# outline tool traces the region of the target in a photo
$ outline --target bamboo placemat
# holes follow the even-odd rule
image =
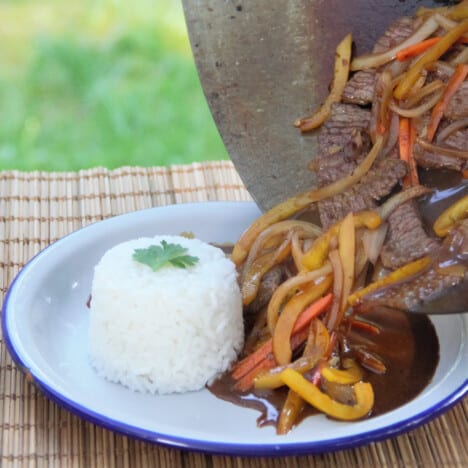
[[[344,466],[349,467],[468,467],[467,443],[468,439],[468,398],[443,415],[424,425],[403,435],[354,449],[313,456],[265,458],[214,456],[175,449],[134,440],[101,428],[76,417],[47,399],[29,383],[12,362],[2,340],[0,344],[0,467],[167,467],[214,468],[265,467],[284,468]],[[0,259],[2,270],[0,278],[2,298],[12,280],[24,263],[43,248],[64,235],[87,224],[126,212],[167,204],[216,200],[251,200],[230,161],[163,168],[124,168],[109,170],[100,168],[72,173],[19,172],[13,171],[0,173]]]

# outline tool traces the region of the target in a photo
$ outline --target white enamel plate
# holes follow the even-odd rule
[[[277,436],[273,427],[257,428],[256,423],[258,412],[239,407],[217,398],[206,390],[180,395],[158,396],[135,393],[120,385],[111,383],[96,375],[88,362],[87,345],[88,309],[86,303],[89,297],[94,265],[111,246],[129,239],[160,234],[178,234],[183,231],[191,231],[201,240],[222,243],[235,241],[243,231],[260,213],[255,204],[243,202],[209,202],[154,208],[122,215],[88,226],[63,238],[42,251],[25,266],[11,285],[3,305],[3,329],[5,341],[12,356],[19,367],[30,375],[41,390],[55,402],[89,421],[126,435],[171,446],[214,453],[252,455],[282,455],[315,453],[347,448],[393,436],[413,428],[440,414],[464,396],[467,390],[468,334],[468,315],[434,317],[433,321],[440,341],[440,360],[433,381],[416,399],[387,414],[359,422],[338,422],[319,415],[307,419],[286,436]]]

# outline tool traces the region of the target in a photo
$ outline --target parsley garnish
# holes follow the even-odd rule
[[[133,259],[138,262],[147,265],[154,271],[155,271],[166,265],[171,265],[180,268],[184,268],[195,265],[200,258],[188,255],[187,256],[188,249],[178,244],[170,244],[163,240],[162,240],[160,245],[152,245],[143,249],[135,249],[133,255]]]

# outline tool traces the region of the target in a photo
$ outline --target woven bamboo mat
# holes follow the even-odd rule
[[[468,467],[468,426],[467,422],[468,398],[434,421],[403,435],[356,449],[314,456],[267,458],[250,458],[208,455],[178,450],[134,440],[101,428],[76,417],[47,399],[30,384],[12,362],[2,341],[0,345],[0,467],[39,467],[205,467],[219,468],[260,467],[297,468],[306,466],[315,467]],[[35,173],[0,172],[0,260],[2,268],[0,279],[2,298],[15,275],[28,259],[55,240],[80,227],[99,220],[130,211],[167,204],[214,200],[251,200],[230,161],[163,168],[123,168],[111,171],[100,168],[73,173]]]

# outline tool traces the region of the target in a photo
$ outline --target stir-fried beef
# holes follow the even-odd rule
[[[370,118],[370,111],[351,104],[341,104],[339,103],[332,106],[330,118],[324,123],[319,132],[318,139],[321,157],[326,156],[334,153],[348,145],[354,135],[356,135],[356,131],[368,129]]]
[[[376,72],[373,70],[364,70],[356,72],[347,83],[343,92],[342,98],[343,102],[361,105],[367,105],[371,103],[373,98],[376,76]]]
[[[372,104],[377,72],[373,69],[357,71],[350,79],[346,85],[342,97],[343,102],[361,105],[367,105]],[[385,32],[375,45],[374,52],[379,53],[387,51],[407,38],[414,32],[417,24],[413,18],[403,17],[394,22]]]
[[[379,70],[369,69],[355,72],[347,83],[342,96],[342,102],[333,105],[331,114],[318,133],[319,155],[311,166],[315,171],[319,188],[330,184],[352,173],[371,148],[370,131],[374,106],[366,107],[376,102],[376,86]],[[355,185],[339,195],[321,201],[318,205],[322,225],[326,228],[345,216],[349,212],[375,208],[407,174],[407,165],[400,160],[398,146],[393,149],[377,159],[368,173]],[[425,231],[415,201],[409,201],[397,208],[388,219],[389,229],[380,257],[384,268],[394,269],[420,257],[439,251],[441,243]],[[435,295],[460,280],[432,269],[410,282],[390,288],[382,295],[374,295],[372,303],[404,309],[417,302]],[[433,144],[467,151],[468,129],[464,128],[454,132],[441,142],[437,141],[437,134],[453,121],[468,117],[468,82],[464,82],[455,93],[445,111]],[[409,37],[421,25],[422,19],[405,17],[397,20],[389,27],[375,45],[373,52],[380,53],[389,50]],[[429,152],[417,142],[414,147],[414,157],[421,168],[447,168],[459,171],[468,166],[466,159]],[[430,72],[427,82],[437,79],[448,80],[452,70],[441,62]],[[427,112],[411,121],[417,126],[417,133],[421,138],[425,137],[431,113]]]
[[[335,146],[336,150],[334,153],[321,155],[314,161],[313,168],[317,174],[317,182],[320,187],[331,183],[352,172],[358,164],[371,148],[370,136],[366,132],[356,129],[350,136],[345,146]]]
[[[416,142],[414,149],[414,155],[417,162],[421,167],[428,169],[439,169],[444,168],[459,171],[465,167],[466,163],[465,159],[455,157],[437,153],[430,152],[425,150]],[[468,133],[468,129],[465,129],[454,132],[441,143],[439,144],[457,149],[467,151]]]
[[[468,118],[468,82],[464,81],[460,86],[450,100],[444,114],[446,118],[453,120]],[[466,139],[465,142],[466,145]]]
[[[396,309],[403,310],[416,309],[422,303],[438,297],[445,289],[460,284],[461,278],[457,276],[446,275],[439,273],[436,270],[432,269],[427,272],[417,276],[414,280],[393,286],[366,297],[362,304],[358,309],[363,312],[379,306],[384,306]]]
[[[388,268],[396,268],[401,266],[410,261],[417,259],[438,248],[438,243],[432,238],[427,235],[423,227],[416,203],[412,200],[399,206],[389,217],[388,221],[389,227],[386,242],[381,253],[381,259],[384,266]]]
[[[463,279],[461,276],[445,272],[438,266],[439,260],[443,263],[444,257],[444,253],[448,253],[458,261],[466,264],[468,252],[468,222],[464,221],[444,241],[442,245],[432,251],[432,255],[435,260],[434,264],[426,271],[413,279],[378,291],[370,294],[364,298],[359,308],[362,311],[370,310],[379,306],[384,306],[402,310],[415,309],[424,302],[436,299],[443,294],[446,289],[457,285],[461,283]]]
[[[365,209],[372,209],[376,207],[378,201],[388,195],[405,175],[407,171],[407,166],[403,161],[396,159],[384,159],[376,162],[366,176],[357,184],[337,196],[319,202],[319,211],[322,224],[325,228],[337,221],[351,211],[353,212]]]
[[[349,104],[337,104],[333,106],[331,115],[320,130],[318,139],[320,151],[319,156],[314,163],[314,169],[316,170],[317,182],[320,187],[331,183],[351,173],[370,150],[371,144],[369,136],[366,131],[369,124],[370,112],[355,105]],[[346,191],[334,197],[321,201],[318,205],[322,225],[326,228],[351,211],[374,208],[379,200],[389,194],[393,188],[406,173],[407,169],[405,163],[398,159],[385,159],[377,161],[362,181]]]

